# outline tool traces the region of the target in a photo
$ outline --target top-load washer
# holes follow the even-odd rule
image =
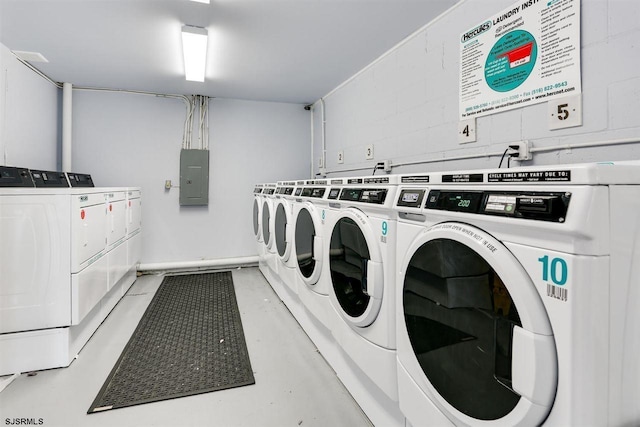
[[[398,377],[400,405],[409,423],[414,426],[434,424],[433,404],[455,425],[488,426],[539,425],[556,426],[579,425],[634,425],[640,423],[637,353],[639,349],[637,327],[640,293],[634,285],[640,262],[640,162],[633,163],[613,163],[520,168],[438,174],[425,198],[422,213],[425,225],[418,231],[406,231],[411,238],[398,239],[397,322]],[[399,234],[403,236],[403,223],[398,223]]]
[[[326,254],[328,258],[325,268],[332,310],[330,329],[338,344],[368,378],[393,401],[397,400],[395,337],[395,295],[394,290],[395,272],[395,233],[396,223],[392,209],[397,189],[397,175],[386,175],[378,177],[348,178],[335,202],[338,208],[328,211],[325,240],[327,244]]]
[[[274,233],[275,246],[279,261],[278,270],[280,278],[285,287],[287,295],[280,297],[289,306],[294,303],[294,298],[297,299],[297,293],[298,281],[296,269],[297,267],[297,260],[294,254],[294,215],[295,189],[298,184],[303,185],[305,181],[278,181],[276,191],[274,223],[273,235]]]

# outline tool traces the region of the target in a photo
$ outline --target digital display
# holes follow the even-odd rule
[[[340,191],[340,189],[338,188],[333,188],[332,190],[331,188],[328,198],[331,199],[337,199],[339,195]]]
[[[312,197],[322,197],[324,194],[325,190],[323,189],[314,189],[313,194],[312,192]]]
[[[344,189],[340,197],[340,200],[359,201],[361,194],[362,190],[358,189]]]
[[[402,198],[401,200],[406,203],[408,203],[417,202],[419,198],[419,193],[403,193]]]
[[[461,212],[477,212],[483,197],[483,193],[481,192],[439,191],[441,190],[434,190],[429,193],[429,197],[425,208]]]

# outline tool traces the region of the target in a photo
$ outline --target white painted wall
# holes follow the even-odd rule
[[[429,160],[479,153],[502,152],[511,141],[529,140],[535,148],[615,139],[640,138],[640,64],[640,2],[635,0],[581,0],[583,127],[548,131],[546,102],[477,119],[477,142],[459,146],[457,136],[458,114],[459,50],[460,33],[516,2],[512,0],[463,0],[453,8],[392,50],[326,97],[326,154],[329,175],[363,175],[371,172],[376,161],[388,159],[395,163]],[[607,147],[563,150],[536,154],[533,160],[522,164],[550,164],[629,159],[640,159],[640,143]],[[498,167],[499,157],[485,157],[471,160],[433,162],[394,168],[393,173],[454,169]],[[314,133],[314,168],[318,170],[318,158],[321,154],[321,126],[316,126]],[[364,153],[367,144],[374,144],[375,161],[365,161]],[[315,123],[320,123],[320,102],[314,105]],[[344,150],[345,163],[338,166],[336,159],[339,150]]]
[[[59,89],[51,83],[38,75],[19,62],[6,46],[0,43],[0,165],[25,167],[33,169],[56,170],[58,161],[58,144],[59,134],[58,103]]]
[[[310,168],[309,114],[301,105],[216,99],[210,103],[210,172],[209,203],[208,207],[179,207],[179,188],[164,189],[165,180],[172,180],[174,185],[179,185],[179,159],[186,108],[180,100],[121,93],[74,91],[73,122],[73,165],[77,172],[89,172],[98,186],[139,186],[143,188],[143,263],[255,256],[255,243],[252,231],[252,191],[255,183],[308,177]]]

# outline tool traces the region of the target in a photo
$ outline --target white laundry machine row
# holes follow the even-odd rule
[[[0,233],[3,243],[0,247],[0,369],[0,375],[36,370],[68,366],[95,330],[135,279],[135,265],[123,266],[127,261],[127,243],[125,202],[109,210],[111,193],[114,201],[123,195],[126,202],[127,189],[81,188],[0,188]],[[140,259],[138,245],[135,253],[131,254],[132,259]]]
[[[637,362],[640,295],[637,284],[640,260],[640,163],[616,163],[550,166],[431,174],[428,183],[402,184],[396,207],[398,214],[397,336],[399,404],[410,425],[512,426],[517,425],[637,425],[640,421],[640,369]]]

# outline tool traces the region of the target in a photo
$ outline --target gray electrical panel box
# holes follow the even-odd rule
[[[179,199],[180,205],[208,205],[209,162],[209,150],[186,149],[182,149],[180,157],[180,195]]]

